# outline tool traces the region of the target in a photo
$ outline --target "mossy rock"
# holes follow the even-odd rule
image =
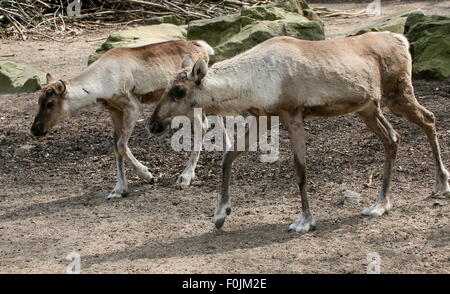
[[[396,13],[373,21],[361,28],[351,35],[358,35],[373,31],[377,32],[378,31],[390,31],[390,32],[403,34],[405,30],[405,24],[407,19],[409,15],[414,14],[421,13],[421,10],[417,9],[413,9],[411,10],[407,10]]]
[[[305,1],[301,0],[290,0],[286,1],[281,1],[264,6],[250,7],[243,7],[238,15],[223,16],[211,19],[192,21],[188,24],[187,35],[187,39],[203,39],[215,48],[215,55],[211,57],[211,64],[236,55],[272,37],[279,36],[293,36],[301,39],[314,40],[324,40],[324,33],[323,24],[319,17],[314,13],[309,8]]]
[[[318,35],[318,31],[323,33],[323,28],[319,23],[310,21],[300,22],[288,22],[284,20],[277,21],[261,21],[245,27],[237,34],[215,48],[215,55],[211,56],[211,63],[223,60],[235,56],[237,53],[245,51],[266,40],[276,36],[290,36],[308,40],[319,40],[324,39],[322,35]]]
[[[281,8],[275,7],[270,8],[268,7],[263,6],[259,6],[257,7],[243,7],[241,11],[241,16],[244,17],[248,17],[255,20],[266,20],[270,21],[283,19],[285,17],[286,11]]]
[[[187,22],[185,18],[182,18],[176,15],[166,15],[168,16],[164,16],[152,18],[145,20],[144,20],[143,24],[148,25],[163,24],[165,23],[177,25],[185,25]]]
[[[88,64],[91,64],[107,51],[113,48],[126,47],[136,47],[165,41],[174,40],[186,39],[186,26],[178,26],[171,24],[160,24],[158,25],[151,25],[138,27],[130,30],[123,31],[109,35],[106,41],[92,54],[88,57]]]
[[[230,38],[241,30],[241,19],[240,15],[225,15],[227,16],[222,16],[211,19],[208,19],[192,21],[188,24],[187,33],[187,39],[192,40],[205,40],[208,44],[212,46],[216,46],[221,43]]]
[[[46,81],[44,73],[37,69],[27,65],[21,64],[16,63],[8,61],[0,61],[0,94],[16,93],[33,92],[40,89],[42,84]]]
[[[426,16],[422,14],[415,14],[408,18],[405,26],[407,30],[405,33],[411,44],[411,50],[413,57],[413,73],[415,77],[429,79],[450,79],[450,17],[434,15],[432,16]]]

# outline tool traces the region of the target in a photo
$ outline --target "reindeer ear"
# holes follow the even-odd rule
[[[60,80],[55,83],[55,93],[59,95],[63,93],[66,89],[65,83],[61,80]]]
[[[55,81],[55,80],[51,74],[49,73],[46,74],[47,84],[49,84]]]
[[[185,56],[184,56],[181,66],[182,69],[191,67],[195,64],[194,63],[192,59],[191,56],[187,55]]]
[[[201,59],[199,59],[194,65],[194,66],[191,72],[188,76],[189,79],[195,81],[197,84],[201,82],[201,81],[207,73],[208,67],[205,61]]]

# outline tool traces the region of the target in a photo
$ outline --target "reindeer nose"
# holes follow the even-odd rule
[[[160,135],[166,131],[167,130],[171,120],[170,119],[162,120],[156,120],[152,118],[149,118],[146,122],[145,126],[148,131],[152,134],[156,135]]]
[[[39,124],[34,123],[36,124],[34,124],[32,125],[31,130],[30,129],[32,135],[35,136],[44,136],[48,133],[42,129],[39,125]]]
[[[164,131],[164,127],[161,121],[151,121],[150,124],[150,128],[149,128],[151,133],[156,134],[160,133]]]

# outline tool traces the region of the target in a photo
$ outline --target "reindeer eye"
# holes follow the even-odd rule
[[[46,103],[46,107],[48,108],[52,108],[54,104],[54,102],[52,101],[50,101]]]
[[[48,97],[53,95],[54,92],[53,89],[50,89],[46,91],[46,94]]]
[[[178,100],[181,99],[186,96],[186,89],[184,87],[178,86],[176,86],[170,90],[170,95],[174,100]]]

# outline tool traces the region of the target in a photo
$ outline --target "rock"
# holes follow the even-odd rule
[[[354,205],[358,205],[360,202],[360,198],[361,198],[360,194],[354,191],[349,190],[345,190],[343,194],[343,202],[342,202],[344,206]]]
[[[212,19],[193,21],[189,23],[187,31],[187,38],[192,40],[199,39],[204,40],[214,47],[215,51],[215,55],[211,57],[211,63],[223,60],[234,56],[274,36],[290,36],[308,40],[324,40],[324,34],[323,25],[320,19],[308,6],[303,0],[288,0],[274,3],[266,6],[250,7],[243,7],[240,13],[235,15],[218,17]]]
[[[45,75],[46,74],[28,65],[14,63],[9,61],[0,61],[0,94],[14,93],[33,92],[40,89],[42,84],[46,82]]]
[[[262,42],[273,37],[284,35],[310,40],[314,40],[317,35],[317,31],[319,28],[316,23],[308,21],[306,22],[294,22],[288,23],[283,20],[279,21],[262,21],[245,27],[237,34],[223,43],[215,47],[215,55],[211,57],[212,62],[216,62],[222,60],[232,57],[239,53],[249,49]]]
[[[413,56],[413,74],[415,77],[429,79],[450,79],[450,17],[433,15],[434,16],[427,16],[422,13],[416,13],[410,15],[407,20],[405,26],[405,34],[411,44],[411,52]]]
[[[176,15],[167,15],[165,16],[164,16],[153,18],[148,19],[143,22],[144,24],[149,25],[161,24],[165,23],[177,25],[185,25],[187,20]]]
[[[433,15],[434,16],[427,16],[420,10],[415,9],[401,12],[379,19],[357,31],[354,35],[361,34],[370,31],[388,31],[405,34],[411,44],[411,52],[413,56],[413,74],[415,78],[436,79],[446,79],[450,78],[450,17]]]
[[[417,9],[413,9],[411,10],[407,10],[403,11],[378,19],[363,27],[357,30],[353,35],[359,35],[367,32],[374,31],[388,31],[396,33],[400,33],[403,34],[405,30],[405,24],[408,17],[412,14],[421,13],[421,10]]]
[[[136,47],[154,43],[162,42],[172,40],[186,39],[186,26],[178,26],[171,24],[160,24],[158,25],[153,25],[143,26],[109,35],[107,39],[88,59],[88,64],[90,64],[97,60],[99,57],[107,51],[113,48],[124,47]]]
[[[23,145],[15,149],[15,154],[17,155],[21,155],[29,151],[35,147],[34,145],[30,145],[27,144]]]
[[[239,15],[225,15],[227,16],[222,16],[211,19],[198,20],[190,22],[187,29],[187,39],[194,40],[205,40],[208,44],[212,46],[216,46],[224,42],[231,37],[239,32],[241,28],[241,19]]]

